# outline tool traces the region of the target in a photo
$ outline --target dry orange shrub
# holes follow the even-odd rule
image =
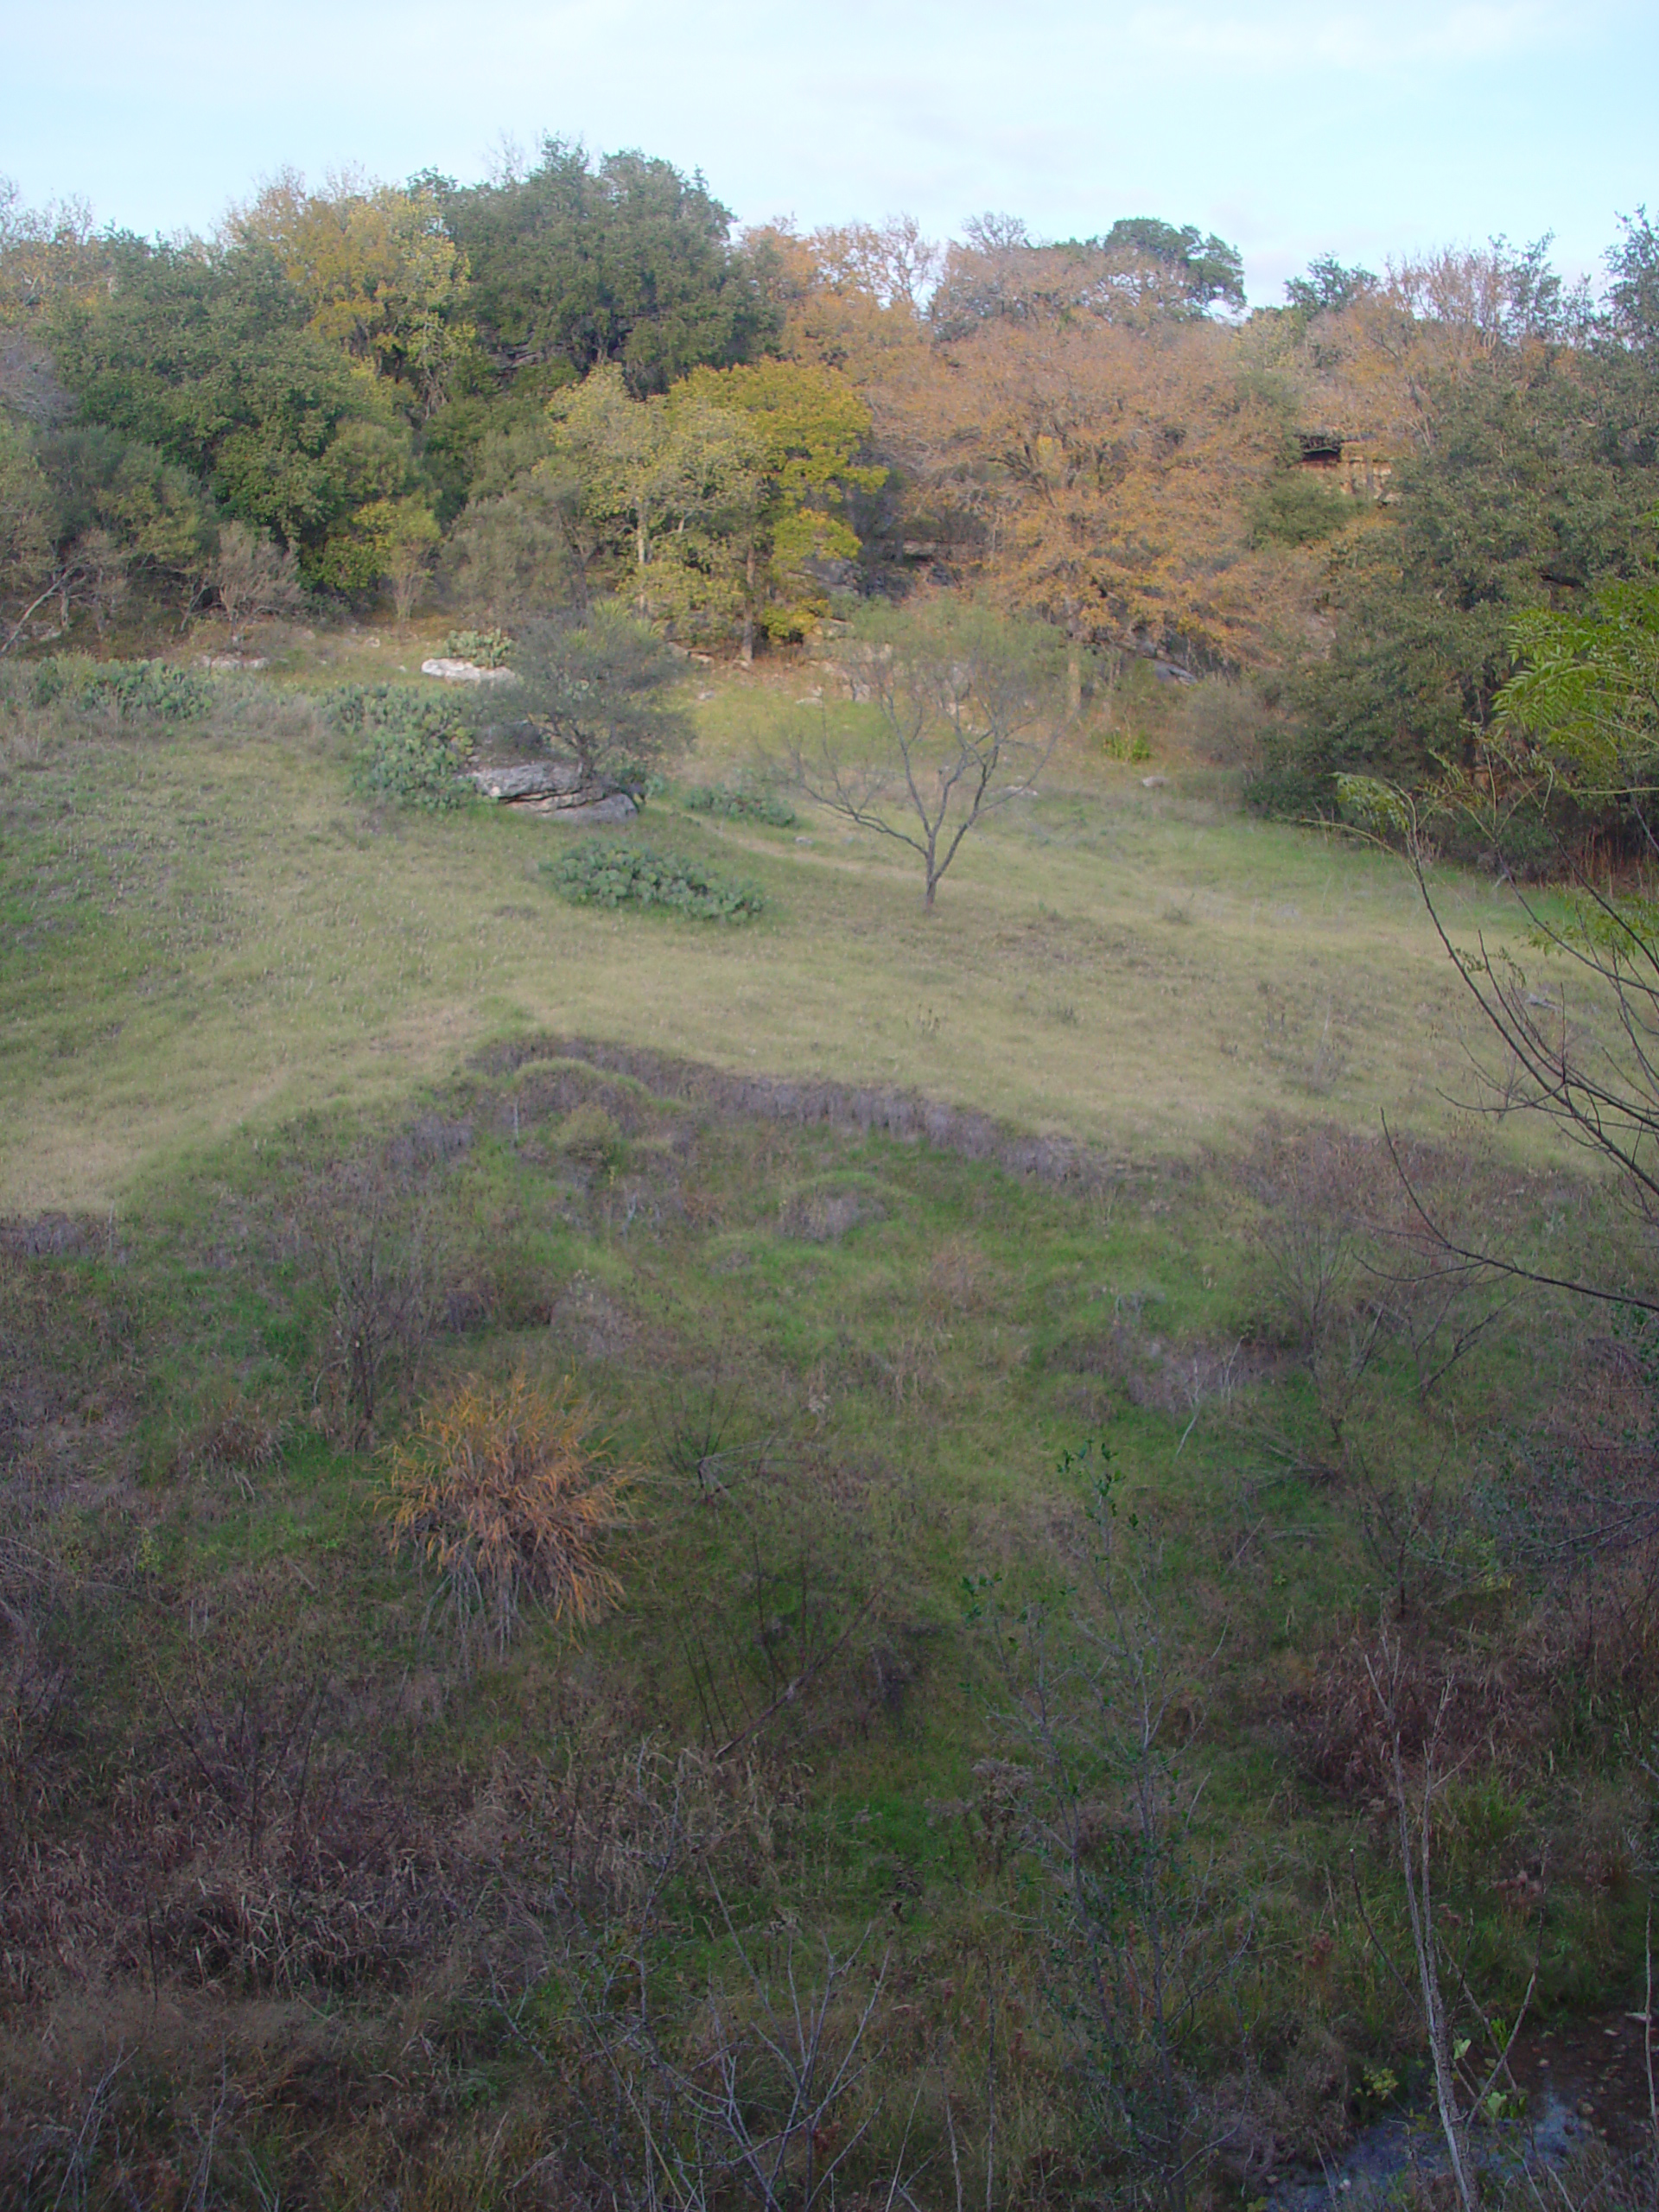
[[[439,1573],[465,1643],[481,1618],[486,1638],[505,1652],[526,1602],[586,1624],[620,1594],[621,1585],[600,1556],[606,1534],[625,1522],[632,1476],[626,1468],[603,1468],[594,1442],[594,1411],[568,1380],[554,1392],[542,1391],[519,1373],[504,1385],[469,1376],[423,1412],[415,1435],[391,1453],[385,1501],[396,1547],[414,1546]]]

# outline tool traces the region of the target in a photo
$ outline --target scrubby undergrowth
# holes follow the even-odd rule
[[[232,1144],[117,1216],[13,1220],[0,1242],[0,1696],[3,2186],[18,2203],[641,2203],[666,2170],[680,2201],[817,2202],[907,2190],[917,2203],[1117,2200],[1190,2157],[1189,2201],[1243,2202],[1421,2082],[1421,2031],[1379,1947],[1408,1961],[1390,1805],[1390,1737],[1367,1684],[1390,1649],[1408,1759],[1438,1717],[1446,1765],[1436,1867],[1470,1987],[1508,2017],[1536,1964],[1546,2015],[1638,1988],[1648,1842],[1638,1766],[1659,1684],[1651,1516],[1608,1538],[1656,1412],[1649,1332],[1602,1331],[1437,1266],[1410,1233],[1386,1148],[1332,1128],[1270,1130],[1249,1156],[1153,1172],[888,1091],[745,1081],[666,1056],[537,1039],[485,1055],[410,1112],[375,1122],[321,1116]],[[1418,1186],[1515,1241],[1604,1231],[1598,1197],[1461,1147],[1412,1151]],[[580,1535],[617,1602],[579,1631],[513,1569],[518,1490],[558,1460],[560,1497],[599,1497]],[[1170,1975],[1169,2077],[1135,2005],[1103,2015],[1090,1991],[1144,1987],[1157,1937]],[[1129,1681],[1156,1688],[1151,1745],[1123,1729]],[[602,1486],[631,1470],[626,1525]]]

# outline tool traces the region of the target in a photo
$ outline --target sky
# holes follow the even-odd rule
[[[285,164],[315,181],[349,164],[391,181],[429,167],[467,181],[551,132],[603,151],[633,146],[702,173],[741,223],[791,216],[804,226],[911,212],[939,238],[988,210],[1020,215],[1035,236],[1091,236],[1121,216],[1147,214],[1214,231],[1242,248],[1252,302],[1278,302],[1285,279],[1324,251],[1377,269],[1387,257],[1505,234],[1516,244],[1554,232],[1558,266],[1594,275],[1622,214],[1659,201],[1659,0],[1409,0],[1124,4],[1116,0],[838,0],[833,8],[760,9],[728,0],[498,0],[474,12],[450,0],[263,0],[204,16],[152,0],[82,0],[71,15],[0,0],[7,83],[0,87],[0,167],[29,205],[81,194],[99,221],[147,232],[205,232]]]

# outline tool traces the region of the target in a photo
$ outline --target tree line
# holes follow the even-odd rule
[[[171,609],[282,613],[307,593],[411,607],[429,591],[493,625],[615,595],[677,641],[748,657],[812,636],[842,594],[893,600],[940,584],[975,593],[1058,632],[1072,657],[1074,691],[1147,659],[1254,684],[1269,730],[1255,796],[1292,812],[1329,809],[1343,774],[1381,774],[1421,786],[1451,770],[1499,785],[1492,739],[1528,615],[1582,611],[1645,574],[1659,490],[1659,236],[1643,211],[1620,223],[1600,289],[1564,283],[1541,243],[1455,250],[1365,270],[1323,257],[1288,284],[1282,305],[1248,310],[1238,252],[1218,237],[1153,218],[1120,219],[1090,238],[1039,240],[1012,217],[985,216],[940,243],[911,222],[738,230],[704,180],[634,151],[600,157],[552,138],[488,181],[275,178],[207,239],[150,240],[98,227],[78,205],[31,210],[0,196],[0,584],[10,646]]]

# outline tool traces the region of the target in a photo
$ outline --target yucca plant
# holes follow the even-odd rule
[[[594,1439],[594,1412],[568,1380],[551,1393],[537,1388],[521,1372],[503,1386],[477,1375],[465,1377],[422,1414],[415,1434],[391,1453],[385,1503],[395,1547],[415,1547],[440,1576],[439,1598],[446,1603],[465,1649],[476,1632],[504,1654],[527,1603],[586,1624],[621,1592],[620,1580],[599,1557],[607,1532],[625,1522],[631,1477],[626,1468],[604,1467]]]

